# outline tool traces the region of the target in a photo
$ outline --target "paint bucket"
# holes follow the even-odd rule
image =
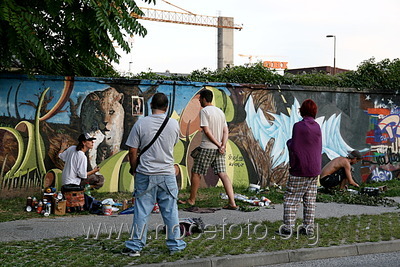
[[[103,205],[102,210],[104,215],[108,216],[112,215],[112,206],[110,205]]]

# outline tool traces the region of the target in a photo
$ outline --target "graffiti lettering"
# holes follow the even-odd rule
[[[229,166],[238,167],[243,167],[244,165],[244,163],[242,162],[236,162],[232,163],[229,163]]]
[[[229,166],[237,167],[241,167],[245,166],[245,165],[244,161],[243,156],[239,155],[235,155],[229,154],[227,157],[230,162],[229,161]]]
[[[377,157],[376,158],[377,164],[379,165],[383,165],[396,163],[400,162],[400,153],[393,153],[391,148],[389,146],[387,153],[387,155],[381,155]]]
[[[375,146],[371,146],[371,151],[377,151],[375,152],[380,153],[382,154],[387,153],[388,147],[389,146],[383,145],[377,145]]]
[[[235,155],[229,154],[228,156],[228,160],[239,161],[243,161],[243,156],[239,155]]]
[[[375,182],[379,182],[392,180],[393,177],[392,172],[384,170],[382,170],[378,168],[373,170],[370,176],[370,180]]]

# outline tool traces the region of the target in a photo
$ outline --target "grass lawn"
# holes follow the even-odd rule
[[[183,252],[170,256],[165,245],[165,240],[162,232],[157,236],[154,230],[147,235],[152,237],[142,252],[140,257],[134,258],[125,256],[120,253],[124,246],[122,241],[128,239],[128,234],[124,234],[118,239],[117,235],[96,237],[62,238],[39,241],[2,242],[0,245],[2,266],[49,266],[55,264],[62,266],[124,266],[130,264],[156,263],[178,261],[228,255],[248,254],[292,249],[333,246],[365,242],[387,241],[400,238],[400,216],[398,212],[375,215],[348,216],[340,218],[316,219],[318,230],[313,237],[300,236],[294,235],[286,240],[273,232],[278,229],[280,223],[266,221],[256,224],[249,224],[235,225],[229,232],[230,226],[210,228],[209,232],[186,237],[184,240],[189,244]]]

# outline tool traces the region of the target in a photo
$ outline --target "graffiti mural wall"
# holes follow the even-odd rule
[[[246,186],[250,183],[256,183],[262,186],[285,183],[288,175],[288,153],[285,142],[291,137],[293,124],[301,119],[298,110],[302,102],[309,97],[319,105],[317,120],[323,132],[323,163],[338,156],[344,156],[354,148],[366,153],[364,161],[356,167],[355,176],[357,181],[392,179],[397,177],[399,166],[400,109],[396,105],[400,99],[394,96],[320,88],[307,89],[298,87],[211,83],[67,77],[39,76],[32,77],[3,75],[0,79],[0,146],[1,186],[17,190],[32,186],[61,186],[61,174],[64,163],[57,157],[62,140],[67,140],[70,145],[76,144],[80,133],[87,132],[96,137],[94,148],[88,152],[89,167],[99,166],[106,179],[105,185],[99,190],[104,192],[133,191],[133,180],[130,174],[125,142],[131,128],[136,121],[151,112],[149,104],[153,95],[157,92],[165,93],[170,101],[168,115],[180,122],[180,140],[174,150],[176,175],[179,186],[183,189],[190,185],[190,171],[193,163],[190,153],[201,142],[201,131],[199,117],[200,106],[197,93],[204,88],[214,92],[213,103],[224,111],[230,131],[226,157],[227,171],[235,186]],[[202,181],[202,187],[211,187],[221,185],[211,168]]]

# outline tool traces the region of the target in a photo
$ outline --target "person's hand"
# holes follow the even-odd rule
[[[220,155],[221,154],[225,154],[226,150],[226,147],[221,145],[218,150],[219,150]]]
[[[65,138],[63,138],[61,144],[61,150],[66,150],[68,147],[68,140]]]
[[[352,183],[351,185],[359,188],[359,185],[356,183]]]
[[[99,166],[97,166],[93,169],[94,173],[95,173],[99,171],[100,170]]]

